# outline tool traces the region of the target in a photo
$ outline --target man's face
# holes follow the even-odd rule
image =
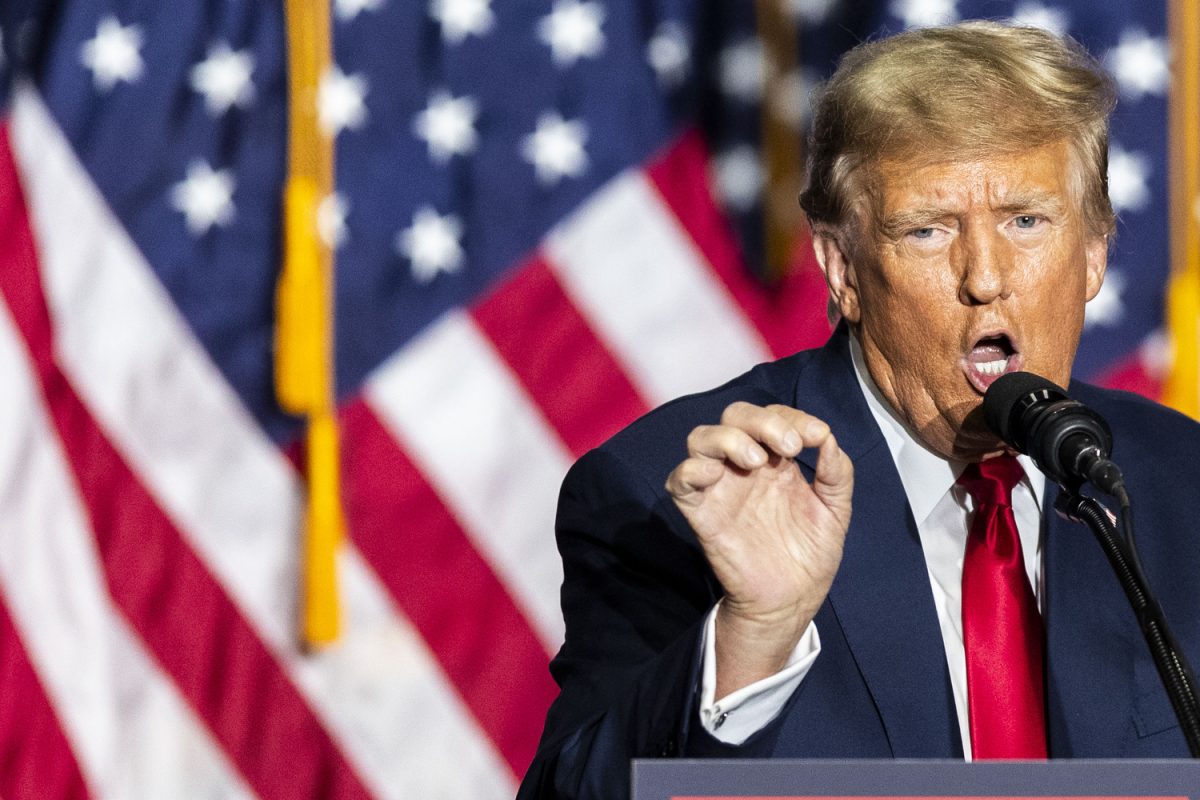
[[[879,166],[875,233],[843,261],[844,285],[831,273],[830,282],[839,310],[856,330],[869,371],[885,397],[931,449],[947,457],[974,460],[1001,448],[996,438],[986,430],[979,408],[984,390],[1002,374],[1021,370],[1037,373],[1063,386],[1068,382],[1087,303],[1100,290],[1106,262],[1106,241],[1087,232],[1072,176],[1072,157],[1065,141],[1019,153],[970,162],[950,162],[921,166],[886,160]]]

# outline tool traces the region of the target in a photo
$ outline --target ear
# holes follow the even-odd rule
[[[1098,294],[1102,286],[1106,270],[1108,250],[1108,239],[1104,236],[1094,236],[1089,238],[1085,246],[1087,276],[1086,277],[1086,300],[1090,301]]]
[[[813,246],[817,260],[824,274],[829,291],[831,304],[848,323],[857,324],[860,316],[859,298],[853,266],[842,247],[833,234],[827,231],[813,231]]]

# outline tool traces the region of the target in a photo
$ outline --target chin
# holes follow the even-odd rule
[[[971,408],[962,418],[960,423],[954,427],[954,433],[950,457],[956,460],[975,461],[1006,449],[1006,445],[987,426],[984,417],[982,404],[978,397],[969,402],[962,404]]]

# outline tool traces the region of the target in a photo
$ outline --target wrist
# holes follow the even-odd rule
[[[784,669],[812,619],[813,614],[804,612],[801,608],[780,609],[769,613],[748,614],[726,597],[717,609],[714,628],[716,667],[716,698],[722,698],[739,689],[769,677]]]

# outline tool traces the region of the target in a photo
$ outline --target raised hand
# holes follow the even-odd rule
[[[688,457],[668,476],[666,488],[695,531],[706,556],[726,592],[716,620],[717,698],[779,671],[826,596],[839,565],[846,531],[850,522],[854,467],[823,420],[783,405],[761,407],[741,402],[726,407],[719,424],[696,427],[688,437]],[[805,447],[818,447],[818,461],[811,485],[802,475],[793,458]]]

